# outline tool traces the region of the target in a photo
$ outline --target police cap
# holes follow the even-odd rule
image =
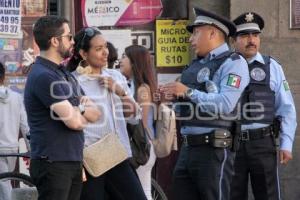
[[[236,30],[235,26],[232,22],[225,18],[217,15],[215,14],[199,8],[192,8],[194,9],[194,13],[196,17],[195,21],[191,24],[186,27],[187,30],[192,33],[193,32],[193,28],[197,26],[210,25],[212,25],[216,27],[222,31],[227,36],[232,36],[234,35]]]
[[[253,33],[260,33],[261,31],[264,27],[264,22],[263,18],[259,15],[253,12],[248,12],[242,14],[235,19],[233,21],[236,26],[236,35],[242,34]]]

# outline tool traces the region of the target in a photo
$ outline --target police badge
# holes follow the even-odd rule
[[[209,80],[210,71],[209,68],[205,67],[200,70],[199,71],[197,75],[197,81],[198,83],[202,83],[206,81],[207,80]]]
[[[263,69],[259,68],[255,67],[257,68],[253,68],[250,73],[251,78],[255,80],[256,81],[261,81],[265,79],[266,75],[265,71]]]

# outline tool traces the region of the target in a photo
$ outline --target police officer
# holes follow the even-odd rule
[[[233,22],[236,24],[237,30],[234,40],[234,46],[237,52],[241,53],[247,60],[249,64],[250,84],[246,89],[242,99],[244,109],[242,113],[242,131],[240,139],[240,147],[235,159],[235,173],[232,184],[231,195],[231,200],[242,200],[248,198],[248,178],[250,173],[251,184],[255,199],[270,200],[280,199],[280,191],[278,177],[276,143],[276,138],[280,131],[280,148],[279,155],[280,163],[286,164],[292,157],[292,145],[297,124],[295,108],[291,92],[290,90],[282,68],[280,64],[270,56],[266,56],[259,53],[260,43],[260,35],[261,31],[264,27],[264,21],[261,16],[253,12],[247,12],[236,18]]]
[[[235,27],[233,23],[226,19],[204,10],[198,8],[194,8],[196,18],[193,24],[187,26],[187,30],[192,33],[190,39],[191,46],[198,57],[192,61],[193,62],[182,71],[181,82],[173,82],[159,87],[160,91],[166,94],[166,96],[176,98],[176,104],[179,105],[179,120],[181,120],[181,132],[184,141],[181,150],[173,175],[174,195],[175,199],[202,200],[200,199],[211,200],[225,200],[229,199],[230,184],[233,170],[233,152],[231,151],[232,141],[232,135],[235,131],[235,112],[241,95],[244,89],[249,84],[249,74],[246,60],[237,54],[230,51],[226,41],[227,38],[235,33]]]

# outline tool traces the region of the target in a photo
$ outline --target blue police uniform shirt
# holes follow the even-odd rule
[[[31,159],[37,159],[46,158],[51,161],[82,161],[82,156],[84,141],[84,136],[82,131],[73,130],[67,127],[62,120],[57,119],[57,115],[50,110],[51,105],[68,99],[73,106],[77,106],[79,102],[77,97],[72,93],[70,86],[66,84],[66,80],[59,74],[55,70],[59,67],[54,63],[41,57],[37,57],[35,64],[33,66],[26,83],[24,97],[24,102],[28,118],[30,129]],[[57,83],[54,86],[53,83]]]
[[[191,101],[195,103],[200,106],[202,111],[210,112],[215,113],[217,108],[219,114],[228,114],[232,112],[235,108],[245,88],[249,83],[250,78],[249,77],[248,65],[246,60],[240,56],[240,59],[232,60],[229,56],[215,73],[212,80],[216,85],[218,89],[218,93],[208,93],[197,90],[196,89],[191,97]],[[181,134],[185,135],[190,134],[202,134],[210,132],[216,128],[183,126],[181,129]],[[217,56],[229,50],[229,46],[225,43],[213,50],[204,58],[198,61],[202,63],[205,63],[213,59]],[[232,75],[240,78],[239,87],[235,87],[228,85],[229,80]]]
[[[271,90],[275,92],[275,116],[281,116],[282,118],[280,138],[280,150],[287,150],[292,152],[292,146],[294,138],[297,125],[296,116],[296,111],[293,99],[292,94],[289,88],[282,68],[280,64],[271,58],[270,61],[270,86]],[[242,130],[251,129],[255,129],[269,126],[268,124],[256,123],[251,124],[242,126]],[[249,64],[255,61],[265,64],[262,55],[258,52],[254,57],[248,60]]]

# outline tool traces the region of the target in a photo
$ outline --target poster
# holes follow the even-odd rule
[[[130,26],[144,24],[153,21],[156,17],[160,15],[162,11],[162,5],[161,0],[107,0],[82,0],[81,3],[82,14],[83,22],[84,26]]]
[[[178,21],[170,20],[156,20],[156,67],[178,67],[187,65],[189,62],[189,39],[190,35],[188,31],[186,30],[186,26],[189,20],[176,20]]]
[[[17,35],[20,33],[21,27],[21,0],[13,0],[9,1],[0,1],[0,34],[13,35]]]
[[[117,50],[118,54],[118,58],[122,58],[121,57],[124,52],[126,47],[132,44],[131,35],[131,30],[127,30],[123,29],[124,30],[101,30],[101,33],[104,35],[105,39],[113,44]]]
[[[27,67],[32,63],[33,63],[37,55],[38,56],[39,54],[39,49],[37,45],[34,40],[33,35],[33,29],[32,25],[22,25],[23,40],[22,41],[22,64],[21,62],[22,67]]]
[[[17,37],[13,38],[10,38],[2,36],[0,38],[0,62],[5,65],[6,70],[6,74],[13,75],[18,75],[22,74],[21,64],[22,54],[22,39]]]
[[[45,16],[47,13],[47,0],[21,0],[22,4],[22,17],[36,17]]]

